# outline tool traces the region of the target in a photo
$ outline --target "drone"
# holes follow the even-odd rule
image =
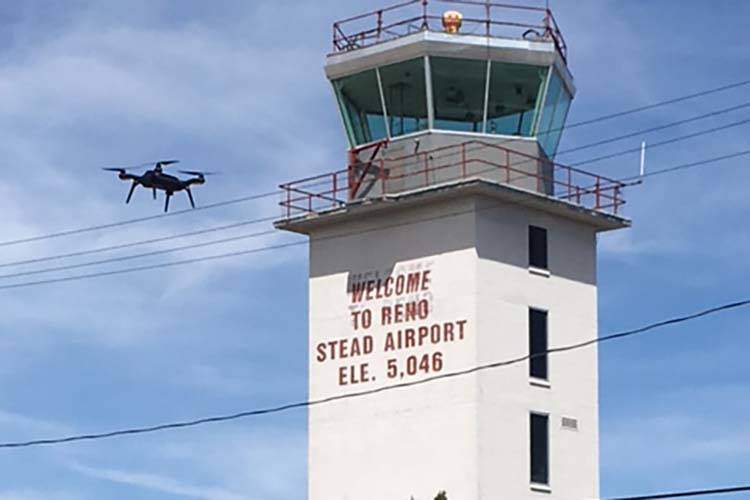
[[[191,185],[200,185],[206,182],[205,176],[214,174],[214,172],[206,172],[183,170],[178,171],[179,173],[194,176],[184,180],[172,175],[164,173],[164,168],[172,164],[179,163],[179,160],[166,160],[155,163],[154,168],[147,171],[141,175],[129,173],[127,168],[114,167],[114,168],[107,167],[102,169],[108,171],[117,172],[120,180],[133,182],[126,199],[126,204],[129,203],[136,188],[140,185],[147,189],[151,189],[153,194],[153,199],[157,198],[157,190],[161,190],[165,192],[166,197],[165,201],[164,212],[168,212],[169,208],[170,198],[177,192],[184,190],[187,194],[192,208],[195,208],[195,204],[191,189]]]

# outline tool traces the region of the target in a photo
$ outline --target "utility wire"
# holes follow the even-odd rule
[[[12,240],[0,241],[0,247],[4,247],[39,241],[84,233],[158,219],[190,213],[199,210],[205,210],[264,198],[277,195],[277,191],[251,195],[243,197],[202,206],[192,209],[181,210],[167,213],[104,224],[73,229]],[[549,131],[545,134],[588,125],[661,107],[714,94],[732,89],[750,85],[750,80],[744,80],[671,99],[660,101],[654,103],[625,110],[566,125]]]
[[[580,146],[556,152],[557,156],[609,144],[627,139],[665,130],[679,126],[718,116],[742,109],[750,108],[750,103],[744,103],[739,105],[729,107],[698,115],[693,117],[639,130],[629,133],[597,141]]]
[[[155,243],[213,232],[264,222],[275,220],[275,215],[232,224],[169,236],[110,246],[93,249],[5,263],[0,263],[0,268],[26,264],[37,263],[87,255]],[[743,107],[750,107],[750,102],[737,107],[728,108],[710,113],[648,129],[643,130],[586,145],[565,151],[569,152],[615,141],[658,130],[662,130],[674,126]],[[677,137],[651,144],[651,148],[667,145],[749,123],[749,119]],[[588,164],[640,151],[640,148],[633,148],[611,154],[578,162],[577,166]],[[746,153],[741,153],[719,158],[715,161],[744,155]],[[0,276],[0,278],[7,277],[22,276],[22,273],[12,275]],[[646,174],[648,176],[673,170],[668,170]],[[520,165],[533,160],[526,160],[517,164]],[[44,271],[30,272],[27,274],[37,274]],[[687,168],[682,165],[679,169]],[[73,268],[87,266],[73,266]],[[56,268],[52,270],[64,270]]]
[[[287,248],[307,244],[307,240],[292,242],[245,250],[218,254],[196,258],[116,270],[34,281],[17,283],[5,285],[0,285],[0,290],[14,289],[49,284],[82,280],[172,267],[248,255],[260,252]],[[434,216],[408,222],[401,222],[379,227],[343,234],[336,234],[319,238],[315,241],[321,241],[341,238],[403,226],[409,225],[471,213],[477,209],[471,209]],[[674,166],[648,173],[645,176],[663,175],[671,172],[708,165],[729,159],[750,155],[750,149],[739,152]],[[640,175],[621,179],[621,181],[638,180]],[[500,205],[496,205],[479,210],[496,209]],[[511,202],[522,206],[523,202]]]
[[[692,133],[649,144],[647,148],[651,149],[668,145],[694,138],[703,136],[743,125],[750,123],[750,118],[742,120]],[[572,165],[577,167],[610,159],[641,151],[641,147],[640,146],[613,153],[577,162]]]
[[[678,171],[695,168],[696,167],[703,166],[722,161],[750,155],[750,149],[745,150],[730,154],[699,161],[679,165],[649,172],[647,172],[642,176],[638,175],[623,179],[620,180],[627,181],[671,173]]]
[[[277,406],[244,411],[236,413],[162,424],[151,426],[136,427],[99,433],[78,434],[65,437],[0,443],[0,449],[21,448],[44,445],[52,445],[83,441],[90,441],[129,435],[144,434],[229,421],[258,416],[285,412],[289,410],[319,406],[338,401],[352,399],[431,383],[440,380],[451,379],[492,369],[514,365],[545,355],[571,351],[594,345],[634,336],[653,330],[694,320],[703,317],[750,305],[750,299],[748,299],[717,306],[694,313],[657,322],[638,328],[604,336],[579,343],[553,348],[543,352],[521,356],[501,361],[476,366],[471,368],[428,377],[424,379],[401,383],[345,394],[323,398],[289,403]]]
[[[685,101],[694,99],[733,89],[750,85],[750,80],[745,80],[718,87],[717,87],[671,99],[656,102],[651,104],[633,108],[627,110],[577,122],[550,131],[546,133],[556,132],[565,129],[575,128],[630,115]]]
[[[52,272],[63,271],[88,267],[137,259],[167,254],[182,251],[229,243],[274,234],[278,231],[272,229],[263,231],[203,242],[137,254],[110,258],[96,261],[92,261],[75,264],[24,271],[0,275],[0,279],[6,279],[47,273]]]
[[[266,198],[272,196],[278,196],[278,191],[256,194],[200,206],[194,208],[170,212],[149,216],[110,223],[85,227],[13,240],[9,240],[0,242],[0,247],[5,247],[27,243],[74,235],[122,226],[169,217],[231,205]]]
[[[747,486],[731,487],[711,489],[665,493],[659,493],[641,496],[615,497],[608,498],[604,500],[651,500],[666,499],[711,496],[743,492],[750,492],[750,485]]]
[[[51,261],[100,253],[167,241],[216,232],[272,221],[279,217],[271,216],[244,221],[226,225],[211,227],[205,229],[156,238],[149,239],[126,243],[67,253],[3,263],[0,263],[1,268]]]

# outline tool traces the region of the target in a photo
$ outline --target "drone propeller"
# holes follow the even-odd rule
[[[158,161],[156,164],[156,167],[162,168],[172,164],[179,163],[179,160],[166,160],[162,161]]]
[[[182,173],[187,175],[202,176],[200,177],[206,176],[215,175],[219,174],[219,172],[211,171],[206,172],[198,171],[180,170],[177,172]]]
[[[116,172],[122,173],[122,174],[126,173],[126,169],[125,168],[109,167],[103,167],[102,170]]]

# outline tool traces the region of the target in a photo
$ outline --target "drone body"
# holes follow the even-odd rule
[[[164,211],[167,212],[169,208],[170,198],[176,193],[184,190],[187,194],[192,208],[196,208],[191,189],[191,185],[200,185],[206,183],[205,176],[211,174],[210,172],[188,171],[179,171],[182,173],[195,176],[187,179],[179,179],[178,177],[164,173],[163,168],[171,164],[178,163],[178,160],[158,161],[153,168],[140,175],[130,173],[124,168],[105,168],[102,170],[118,172],[119,179],[133,182],[126,199],[126,204],[129,203],[135,190],[139,185],[147,189],[152,189],[153,197],[156,200],[157,190],[165,191],[165,202]]]

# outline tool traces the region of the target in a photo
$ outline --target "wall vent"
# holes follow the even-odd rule
[[[562,417],[562,428],[564,429],[577,431],[578,429],[578,420],[573,418],[566,417]]]

